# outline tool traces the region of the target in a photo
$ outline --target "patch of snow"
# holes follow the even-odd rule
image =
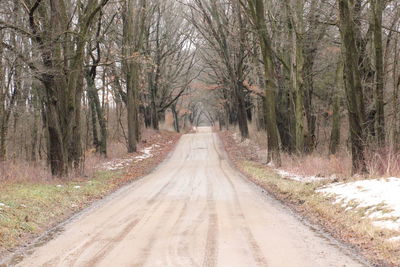
[[[330,179],[330,178],[314,176],[305,176],[292,173],[289,172],[281,169],[275,169],[276,172],[283,177],[289,179],[301,182],[316,182]]]
[[[157,144],[154,144],[153,146],[147,147],[140,151],[144,154],[134,157],[135,161],[135,162],[139,162],[143,160],[148,158],[153,157],[153,156],[152,152],[154,148],[157,148],[161,146]]]
[[[115,170],[119,170],[122,169],[130,164],[133,160],[133,158],[128,158],[124,159],[118,159],[112,160],[108,162],[103,164],[102,167],[103,169],[107,170],[111,170],[111,171]]]
[[[318,192],[335,197],[334,203],[339,203],[343,202],[344,207],[348,207],[350,203],[358,208],[366,208],[366,217],[370,218],[375,226],[396,231],[400,231],[400,178],[392,177],[391,178],[367,180],[363,180],[346,183],[336,183],[329,185],[317,190]]]
[[[153,153],[154,149],[162,147],[158,144],[152,144],[154,145],[145,148],[140,151],[141,153],[142,154],[134,157],[119,159],[115,159],[105,163],[101,165],[101,169],[110,170],[110,171],[119,170],[123,169],[128,166],[133,162],[139,162],[143,160],[154,156]]]
[[[241,140],[241,138],[238,133],[236,133],[236,132],[232,134],[233,139],[237,142],[240,142]]]
[[[388,241],[393,242],[400,242],[400,236],[394,236],[396,237],[392,237],[388,239]]]
[[[0,203],[0,207],[9,208],[9,206],[3,203]]]
[[[73,187],[76,189],[80,189],[82,187],[78,185],[77,185]]]
[[[400,229],[400,221],[398,220],[386,220],[384,221],[373,221],[373,225],[377,226],[376,227],[388,229],[388,230],[399,231]]]

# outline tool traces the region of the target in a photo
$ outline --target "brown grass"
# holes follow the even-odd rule
[[[29,162],[21,160],[17,161],[11,161],[13,160],[0,163],[0,183],[3,183],[11,181],[14,182],[43,181],[47,181],[52,179],[51,175],[49,171],[44,162]]]
[[[370,176],[375,177],[379,176],[380,177],[387,177],[391,176],[400,177],[400,153],[391,151],[390,149],[383,149],[373,152],[367,153],[367,167],[370,173]]]
[[[339,178],[345,178],[351,176],[351,158],[347,155],[342,155],[322,156],[316,153],[309,155],[302,156],[290,155],[286,153],[282,153],[282,168],[290,172],[302,175],[309,176],[313,176],[330,177],[335,176]]]
[[[347,179],[351,177],[351,154],[343,143],[336,155],[329,155],[327,144],[319,145],[313,153],[301,156],[294,154],[282,153],[282,168],[290,172],[307,176],[315,176],[330,177],[334,176],[340,179]],[[400,152],[395,152],[388,148],[383,148],[377,149],[369,148],[366,154],[366,162],[369,173],[369,177],[357,177],[360,178],[393,177],[400,177]],[[267,150],[267,135],[265,131],[257,131],[255,125],[251,124],[249,126],[250,137],[248,141],[242,142],[244,146],[251,147],[251,150],[257,152],[257,162],[265,163]],[[238,133],[238,129],[234,129],[230,132]],[[253,154],[251,160],[255,160]],[[323,142],[329,142],[329,139]]]
[[[0,162],[0,184],[10,183],[31,182],[43,182],[54,181],[55,178],[52,176],[45,160],[35,162],[22,160],[11,159],[4,162]],[[127,153],[126,143],[114,141],[110,141],[108,144],[107,158],[105,158],[97,153],[96,153],[94,148],[90,149],[85,152],[85,160],[83,168],[83,171],[75,172],[71,173],[68,177],[65,177],[61,180],[70,180],[83,178],[93,176],[96,171],[98,166],[113,159],[126,157]],[[139,151],[154,141],[162,141],[165,136],[169,137],[175,133],[164,131],[159,132],[152,129],[144,129],[142,133],[142,140],[138,145],[138,151]]]

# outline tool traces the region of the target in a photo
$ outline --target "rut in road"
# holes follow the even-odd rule
[[[123,189],[112,198],[65,226],[64,231],[20,262],[19,266],[280,266],[364,266],[332,241],[323,237],[306,226],[274,200],[243,179],[239,173],[230,166],[217,136],[208,127],[203,127],[195,134],[183,135],[172,155],[151,174]]]

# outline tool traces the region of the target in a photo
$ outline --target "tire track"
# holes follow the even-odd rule
[[[167,183],[162,186],[148,201],[147,199],[147,204],[153,205],[149,207],[143,206],[139,206],[132,212],[120,219],[120,221],[133,220],[138,222],[133,225],[131,230],[142,220],[144,215],[150,212],[153,212],[158,209],[162,203],[160,200],[157,204],[155,200],[168,190],[168,188],[172,186],[174,181],[173,176],[180,172],[183,167],[183,163],[175,172],[170,175],[170,178]],[[66,262],[67,261],[69,266],[73,266],[79,259],[82,254],[91,246],[95,243],[99,241],[99,237],[103,234],[103,230],[113,226],[116,222],[113,221],[109,222],[105,222],[98,227],[96,234],[83,244],[74,250],[76,251],[67,256]],[[129,203],[116,211],[111,217],[117,217],[115,216],[122,213],[133,204]],[[116,243],[112,240],[105,245],[100,251],[104,251],[104,248],[111,248],[111,244]],[[49,261],[54,265],[57,260],[53,259]],[[60,257],[58,257],[58,262],[60,261]],[[123,232],[125,231],[121,231],[118,236]],[[104,257],[105,255],[101,256]],[[134,218],[131,217],[134,216]]]
[[[241,230],[245,237],[250,247],[252,254],[253,258],[258,265],[259,266],[268,266],[267,261],[261,250],[261,249],[256,240],[249,227],[246,219],[243,212],[242,207],[239,200],[238,193],[234,184],[229,175],[224,168],[222,164],[223,158],[216,146],[215,142],[214,135],[213,136],[212,141],[214,149],[218,155],[219,160],[218,161],[219,168],[229,185],[233,193],[233,197],[234,201],[235,211],[233,211],[231,207],[230,212],[232,214],[236,214],[239,218],[241,222]]]
[[[195,200],[190,199],[195,193],[196,189],[201,185],[201,179],[195,179],[195,181],[191,180],[191,192],[185,200],[185,208],[176,221],[174,225],[176,230],[173,232],[173,236],[179,236],[175,247],[171,245],[169,251],[171,255],[176,255],[178,259],[176,260],[179,261],[175,263],[171,266],[200,266],[192,257],[189,251],[188,240],[193,240],[188,238],[190,236],[197,230],[200,225],[200,218],[204,216],[206,209],[206,205],[202,210],[198,216],[194,219],[190,225],[191,227],[183,231],[180,229],[184,223],[184,215],[188,214],[189,206],[191,202],[197,203],[200,199],[198,196]],[[186,264],[182,265],[182,259],[189,260],[189,265]],[[198,182],[195,185],[194,182]]]
[[[112,250],[116,245],[120,242],[129,234],[134,230],[135,226],[143,221],[144,224],[149,221],[153,214],[157,213],[157,211],[164,203],[162,200],[162,196],[166,194],[168,190],[176,185],[177,181],[171,178],[154,196],[153,194],[152,198],[146,203],[151,204],[151,208],[145,207],[144,211],[142,208],[142,214],[136,214],[136,217],[139,217],[141,219],[135,219],[136,223],[129,228],[129,231],[122,231],[117,235],[121,237],[111,241],[102,248],[93,258],[86,266],[91,267],[89,266],[94,266],[103,260]],[[178,169],[172,176],[179,172],[182,169]],[[130,216],[127,216],[128,219]]]
[[[153,232],[145,246],[142,250],[140,261],[132,265],[135,266],[144,266],[146,263],[156,240],[157,240],[158,233],[162,227],[163,224],[166,224],[166,222],[162,220],[159,220],[156,225],[155,231]],[[164,211],[161,215],[160,218],[166,218],[170,217],[168,215],[172,214],[176,207],[176,201],[169,201],[169,203]],[[185,187],[190,184],[190,180],[187,179],[186,178],[186,183],[176,192],[179,193],[184,192]],[[178,214],[182,214],[184,212],[185,206],[184,204],[183,206]],[[159,203],[161,204],[165,204],[165,199],[160,199]],[[181,181],[185,181],[185,180],[181,179],[179,180]]]
[[[217,241],[218,229],[218,219],[216,209],[216,205],[214,197],[214,191],[209,176],[207,176],[207,206],[209,219],[208,224],[208,228],[206,240],[205,256],[204,257],[203,266],[210,267],[216,266],[217,262],[217,248],[218,250],[216,239]]]

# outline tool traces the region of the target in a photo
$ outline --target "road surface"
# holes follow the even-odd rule
[[[199,128],[198,133],[183,135],[173,154],[150,175],[126,187],[107,201],[66,225],[64,231],[28,256],[18,265],[23,266],[207,266],[275,266],[280,267],[293,266],[322,267],[335,266],[364,266],[334,242],[308,227],[276,201],[262,193],[260,189],[248,182],[236,171],[229,164],[217,136],[207,128]]]

